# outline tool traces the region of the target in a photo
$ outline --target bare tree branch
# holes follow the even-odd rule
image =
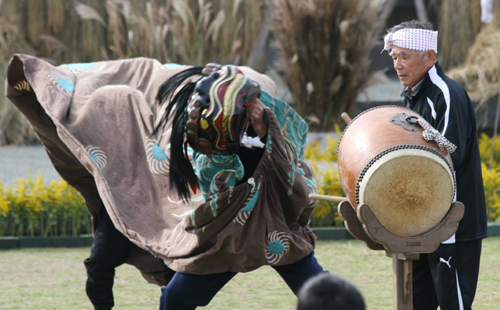
[[[266,43],[268,39],[273,18],[272,10],[269,8],[267,8],[265,14],[263,22],[255,43],[248,60],[247,66],[255,69],[258,61],[259,60]]]
[[[397,2],[397,0],[387,0],[385,4],[384,3],[384,8],[383,10],[378,17],[377,20],[372,28],[371,32],[369,37],[371,38],[370,45],[372,48],[375,44],[376,45],[380,38],[379,37],[381,33],[384,29],[386,26],[387,20],[393,11]]]
[[[421,22],[426,22],[430,19],[428,19],[424,1],[422,0],[414,0],[417,16],[418,20]]]

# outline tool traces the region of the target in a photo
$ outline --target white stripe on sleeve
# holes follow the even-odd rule
[[[434,105],[431,99],[427,97],[427,101],[431,109],[431,114],[434,120],[436,119],[436,112],[434,108]]]
[[[450,94],[449,89],[447,85],[444,81],[438,74],[435,66],[433,66],[429,71],[429,76],[431,80],[435,85],[439,87],[443,94],[446,104],[446,109],[443,129],[441,133],[444,137],[446,132],[449,120],[450,104]]]

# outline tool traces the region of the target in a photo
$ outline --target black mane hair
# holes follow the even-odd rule
[[[153,131],[152,136],[154,136],[165,127],[170,118],[173,109],[175,109],[175,113],[172,120],[172,129],[170,141],[169,174],[169,178],[170,188],[175,188],[184,201],[190,200],[190,187],[195,189],[198,185],[198,179],[189,160],[184,153],[184,149],[187,145],[184,136],[186,121],[186,109],[196,86],[196,82],[186,82],[196,75],[200,75],[204,67],[192,67],[176,74],[164,82],[160,87],[156,97],[156,101],[158,105],[162,106],[166,104],[165,112]]]

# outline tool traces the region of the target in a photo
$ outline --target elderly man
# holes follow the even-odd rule
[[[465,204],[465,213],[454,236],[442,243],[435,252],[421,255],[420,260],[413,263],[413,275],[414,309],[436,309],[439,305],[442,310],[453,309],[471,309],[475,294],[479,271],[482,239],[487,237],[485,201],[476,129],[475,114],[469,98],[463,87],[456,81],[446,76],[436,60],[438,31],[432,31],[432,24],[413,21],[405,22],[390,29],[384,39],[385,43],[384,50],[389,50],[399,79],[405,88],[402,94],[405,106],[422,115],[432,126],[438,130],[451,142],[457,146],[457,151],[451,154],[456,177],[456,200]]]

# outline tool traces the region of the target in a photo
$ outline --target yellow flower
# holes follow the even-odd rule
[[[305,154],[306,155],[304,155],[306,159],[312,162],[318,160],[317,154],[318,156],[320,144],[319,141],[313,141],[306,147]]]
[[[0,193],[0,216],[7,216],[7,215],[10,211],[10,210],[9,206],[11,202],[4,196]]]
[[[481,167],[482,167],[483,180],[486,202],[488,217],[489,221],[500,221],[500,169],[493,167],[489,170],[486,163],[482,163]]]

